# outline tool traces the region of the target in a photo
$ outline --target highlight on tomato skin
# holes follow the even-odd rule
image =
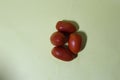
[[[77,54],[73,54],[69,49],[64,46],[60,46],[58,47],[54,47],[51,52],[53,56],[57,58],[58,59],[62,60],[63,61],[71,61],[77,57]]]
[[[50,36],[50,40],[53,45],[58,46],[64,45],[67,41],[67,39],[65,35],[63,33],[59,32],[55,32]]]
[[[77,32],[70,34],[70,36],[68,41],[68,45],[69,49],[75,54],[79,54],[77,53],[80,52],[82,45],[82,36],[78,33]]]
[[[56,29],[61,32],[72,33],[76,31],[77,30],[76,26],[75,26],[71,23],[67,21],[58,21],[56,25]]]

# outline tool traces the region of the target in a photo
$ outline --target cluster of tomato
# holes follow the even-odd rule
[[[61,60],[66,61],[70,61],[76,58],[78,54],[78,52],[82,51],[81,50],[82,44],[82,37],[79,33],[78,31],[77,33],[77,29],[75,25],[73,25],[73,23],[66,21],[58,21],[56,25],[56,27],[57,31],[52,34],[50,38],[51,43],[55,46],[52,50],[51,52],[53,56]]]

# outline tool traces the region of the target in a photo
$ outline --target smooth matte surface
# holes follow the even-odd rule
[[[120,80],[120,0],[0,0],[0,80]],[[73,20],[77,22],[80,26],[80,30],[84,31],[87,35],[87,43],[85,49],[81,52],[80,52],[78,57],[74,60],[70,62],[64,62],[57,59],[52,56],[51,53],[52,46],[49,39],[50,35],[55,31],[56,31],[55,26],[56,22],[63,19],[68,20]]]

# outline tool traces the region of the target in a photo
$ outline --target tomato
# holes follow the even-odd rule
[[[75,54],[76,54],[81,50],[82,44],[82,36],[78,33],[77,32],[70,34],[70,36],[68,42],[68,46],[71,51]]]
[[[71,23],[67,21],[58,21],[56,25],[56,29],[61,32],[72,33],[76,31],[77,30],[75,26]]]
[[[77,54],[72,53],[67,47],[63,46],[58,46],[60,47],[54,47],[51,52],[52,52],[52,55],[57,58],[64,61],[70,61],[77,57]]]
[[[67,40],[66,36],[62,33],[60,32],[55,32],[51,35],[50,39],[51,43],[56,46],[59,46],[64,45]]]

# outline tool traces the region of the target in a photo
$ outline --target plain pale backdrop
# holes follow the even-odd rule
[[[120,80],[120,0],[0,0],[0,80]],[[49,40],[50,35],[55,31],[56,31],[55,26],[56,22],[63,19],[76,21],[80,26],[80,30],[85,32],[87,35],[87,43],[85,49],[81,52],[80,52],[78,57],[74,60],[70,62],[65,62],[57,59],[52,56],[51,53],[52,46]]]

